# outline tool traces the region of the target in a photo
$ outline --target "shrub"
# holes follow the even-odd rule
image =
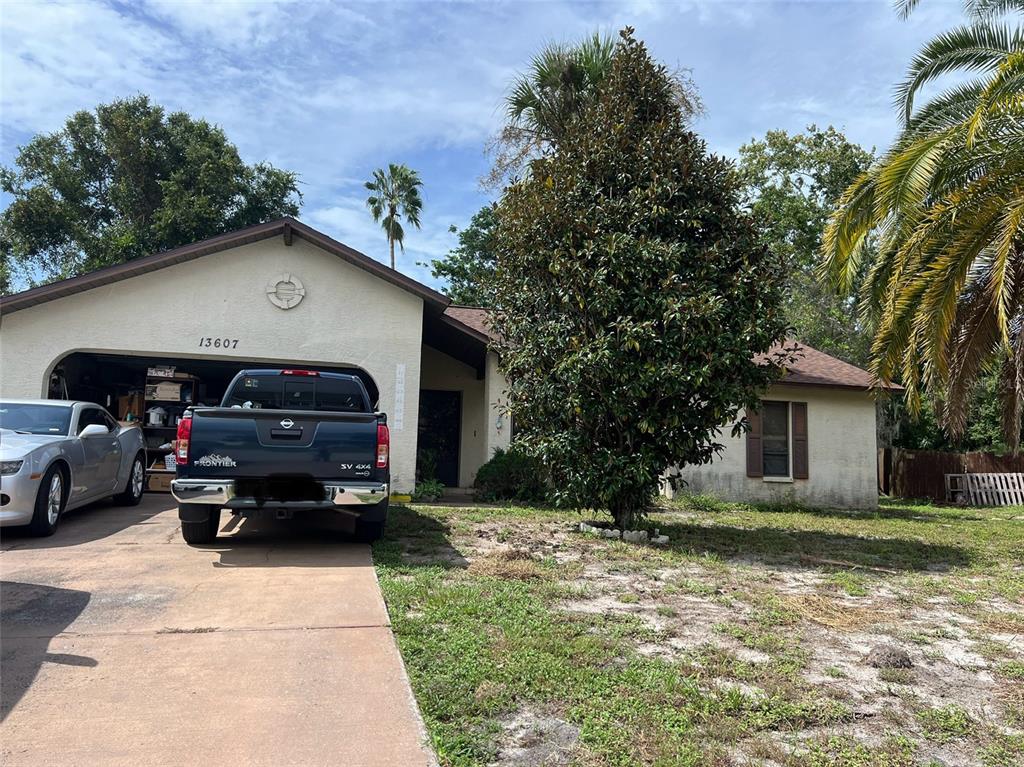
[[[440,500],[444,494],[445,485],[436,479],[429,479],[417,483],[411,496],[413,501],[424,501],[428,502]]]
[[[478,470],[475,482],[475,499],[482,501],[501,501],[506,500],[530,503],[543,502],[547,498],[548,488],[543,476],[542,466],[540,462],[514,448],[506,450],[499,449],[495,451],[494,456]]]

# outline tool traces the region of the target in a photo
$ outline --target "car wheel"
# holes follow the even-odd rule
[[[206,518],[196,521],[181,521],[182,536],[185,542],[191,545],[212,543],[216,539],[219,529],[220,509],[208,508]]]
[[[125,490],[114,498],[115,503],[125,506],[137,506],[141,501],[144,493],[145,485],[145,465],[143,454],[139,453],[134,460],[130,471]]]
[[[37,536],[50,536],[55,532],[66,503],[68,492],[64,472],[59,468],[53,465],[44,475],[37,494],[33,516],[29,526],[30,533]]]

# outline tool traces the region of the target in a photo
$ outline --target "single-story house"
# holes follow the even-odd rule
[[[57,397],[90,400],[108,407],[117,418],[141,418],[151,456],[152,475],[161,474],[160,447],[173,439],[175,418],[191,403],[216,404],[237,370],[276,366],[356,373],[362,378],[378,408],[388,414],[391,432],[392,485],[396,492],[410,492],[415,482],[417,452],[431,464],[431,472],[449,487],[471,487],[478,468],[499,448],[510,444],[510,426],[502,411],[503,380],[482,325],[482,311],[453,306],[447,297],[292,218],[284,218],[0,298],[0,396],[7,398]]]
[[[167,479],[161,455],[174,434],[176,419],[190,403],[216,404],[235,373],[243,368],[276,366],[357,373],[380,409],[388,414],[392,438],[392,485],[398,493],[413,489],[418,466],[450,487],[471,487],[478,469],[498,449],[509,445],[512,425],[502,409],[505,384],[492,351],[485,310],[453,305],[447,297],[292,218],[284,218],[0,298],[0,398],[79,398],[104,404],[120,419],[141,419],[151,455],[151,479]],[[875,408],[866,372],[805,346],[803,356],[768,393],[748,435],[731,440],[725,428],[725,452],[710,465],[682,469],[689,490],[740,500],[792,499],[815,505],[864,507],[876,505]]]
[[[764,394],[760,411],[744,413],[750,424],[750,430],[733,438],[731,423],[722,429],[723,452],[709,464],[684,467],[678,471],[687,484],[674,492],[670,487],[664,491],[671,497],[675,493],[707,493],[728,501],[751,502],[793,502],[817,507],[874,508],[878,502],[876,408],[870,373],[799,342],[795,345],[797,359],[788,365],[783,377]]]

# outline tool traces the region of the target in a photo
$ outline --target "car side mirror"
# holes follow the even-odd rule
[[[109,435],[109,430],[104,426],[100,424],[89,424],[79,434],[78,436],[83,439],[92,437]]]

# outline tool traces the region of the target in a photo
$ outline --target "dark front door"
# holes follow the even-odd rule
[[[417,455],[417,480],[436,479],[448,487],[457,487],[461,425],[461,392],[430,390],[421,390],[419,404],[418,446]]]

